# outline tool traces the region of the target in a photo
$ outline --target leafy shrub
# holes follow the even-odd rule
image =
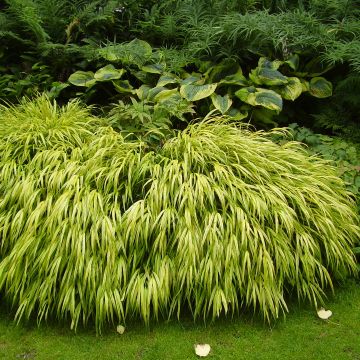
[[[360,149],[359,145],[354,144],[338,137],[332,137],[315,133],[311,130],[303,127],[300,127],[296,124],[290,124],[295,141],[300,141],[308,145],[308,151],[312,154],[320,155],[325,159],[331,161],[336,167],[339,175],[344,181],[348,190],[356,196],[358,204],[359,214],[360,212]]]
[[[222,312],[239,311],[242,306],[255,308],[269,320],[277,317],[282,310],[287,310],[286,295],[291,292],[316,304],[323,298],[323,288],[332,284],[332,279],[342,277],[356,270],[351,247],[360,234],[354,206],[334,169],[315,157],[309,157],[297,143],[276,144],[269,139],[278,132],[253,132],[220,119],[209,120],[192,125],[169,140],[155,152],[138,140],[132,143],[74,102],[61,109],[43,97],[34,102],[23,101],[21,107],[0,110],[0,286],[8,300],[17,307],[16,319],[26,318],[37,312],[39,322],[53,313],[61,319],[70,317],[73,328],[94,318],[99,331],[105,322],[123,320],[130,314],[140,315],[146,323],[159,315],[180,314],[182,306],[188,306],[195,316],[219,316]]]

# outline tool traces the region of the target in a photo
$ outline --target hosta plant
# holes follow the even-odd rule
[[[92,319],[99,331],[106,322],[122,322],[130,315],[141,316],[146,323],[159,316],[179,315],[184,307],[190,308],[194,316],[216,317],[223,313],[241,311],[249,306],[270,320],[287,310],[287,296],[292,293],[315,304],[322,301],[324,290],[335,279],[357,271],[351,248],[360,235],[354,206],[335,170],[322,160],[308,155],[297,143],[276,144],[269,139],[275,133],[255,132],[222,119],[207,120],[190,126],[153,151],[141,142],[128,140],[74,102],[61,109],[43,97],[34,102],[23,102],[20,107],[0,110],[0,287],[5,298],[16,306],[16,319],[27,318],[36,313],[39,321],[51,315],[70,320],[73,328]]]

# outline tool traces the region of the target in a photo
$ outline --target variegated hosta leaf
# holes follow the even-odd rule
[[[147,85],[142,85],[137,89],[135,91],[136,94],[140,100],[144,100],[147,99],[149,91],[150,91],[151,87]]]
[[[299,65],[299,56],[296,54],[294,54],[286,60],[285,59],[284,63],[288,64],[291,69],[295,71],[296,71]]]
[[[230,108],[227,113],[227,115],[231,117],[232,119],[236,120],[240,120],[244,119],[248,117],[248,111],[241,111],[235,108]]]
[[[172,90],[166,89],[160,92],[154,96],[153,101],[160,104],[164,104],[175,103],[181,101],[182,99],[180,95],[179,91],[176,87],[176,89],[170,89]]]
[[[112,82],[116,90],[120,93],[133,93],[133,88],[131,84],[130,84],[128,80],[113,80]]]
[[[210,96],[215,90],[217,86],[217,84],[213,84],[199,85],[190,84],[188,85],[182,85],[180,89],[180,93],[182,97],[189,101],[197,101]]]
[[[300,96],[303,90],[303,87],[301,81],[296,77],[290,77],[288,78],[288,82],[286,85],[279,87],[275,89],[277,93],[279,93],[284,99],[293,101]]]
[[[86,87],[90,87],[94,85],[96,83],[96,79],[94,77],[94,73],[90,71],[84,72],[86,71],[76,71],[75,73],[71,74],[68,80],[71,84],[78,86]]]
[[[224,60],[220,63],[216,65],[211,67],[207,71],[205,75],[206,78],[208,83],[217,83],[219,82],[223,79],[228,76],[234,75],[236,73],[242,73],[242,71],[238,63],[233,60],[229,59],[225,59],[227,60]]]
[[[227,76],[220,81],[219,84],[220,85],[231,85],[248,86],[249,84],[248,80],[246,78],[242,73],[241,68],[239,71],[234,74]]]
[[[232,100],[229,95],[222,96],[214,93],[211,95],[211,99],[213,104],[215,108],[221,112],[221,114],[225,114],[232,104]]]
[[[260,85],[282,85],[287,83],[288,81],[287,77],[282,74],[277,70],[276,70],[269,68],[263,67],[265,68],[258,68],[254,70],[253,69],[249,75],[249,77],[255,84]]]
[[[238,90],[235,94],[238,98],[244,102],[253,106],[261,106],[271,110],[280,111],[282,110],[282,100],[281,96],[274,91],[266,89],[252,87],[249,87]]]
[[[332,95],[332,83],[326,80],[325,78],[321,77],[315,77],[310,80],[309,85],[309,91],[312,96],[319,98],[324,98],[328,97]]]
[[[105,81],[119,79],[125,73],[125,69],[116,69],[113,65],[109,64],[104,67],[97,70],[95,74],[94,73],[94,78],[98,81]]]
[[[268,59],[265,57],[261,57],[258,61],[258,68],[266,68],[274,70],[278,70],[279,68],[283,63],[284,62],[280,60],[276,60],[272,61]]]
[[[163,64],[150,64],[143,66],[141,69],[146,72],[148,73],[157,74],[161,74],[163,73],[165,69],[165,65]]]
[[[185,74],[186,76],[180,81],[181,85],[188,85],[190,84],[203,85],[205,80],[200,73],[194,73],[190,74]]]
[[[155,97],[156,96],[163,91],[169,90],[168,89],[162,86],[156,86],[158,87],[151,88],[148,93],[147,98],[148,100],[153,101]]]
[[[159,79],[157,85],[158,86],[165,86],[169,84],[175,84],[179,82],[180,81],[178,77],[176,75],[169,73],[165,74],[163,74]]]

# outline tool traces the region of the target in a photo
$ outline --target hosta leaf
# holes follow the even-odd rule
[[[322,77],[315,77],[310,80],[309,87],[309,91],[312,96],[319,98],[324,98],[328,97],[332,95],[332,84],[324,78]]]
[[[300,80],[296,77],[290,77],[287,84],[281,87],[276,88],[276,92],[280,94],[284,99],[293,101],[300,96],[303,90],[302,84]]]
[[[277,70],[271,69],[272,68],[267,68],[263,67],[265,68],[258,68],[252,71],[249,75],[249,77],[255,84],[260,85],[282,85],[287,83],[288,81],[287,77],[282,74]]]
[[[148,93],[147,98],[148,100],[152,101],[156,95],[157,95],[161,92],[165,90],[169,90],[167,88],[160,86],[156,86],[158,87],[151,88]]]
[[[189,101],[197,101],[204,98],[209,97],[215,90],[217,86],[217,84],[196,85],[192,84],[187,84],[189,85],[182,85],[180,89],[180,93],[182,97]]]
[[[302,79],[300,79],[302,87],[302,91],[305,92],[309,91],[310,88],[309,81]]]
[[[154,96],[153,101],[158,103],[161,104],[172,103],[181,101],[181,97],[179,92],[178,89],[170,89],[172,90],[167,89],[160,92]]]
[[[96,80],[94,77],[94,73],[90,71],[87,72],[83,71],[76,71],[75,73],[71,74],[68,80],[71,84],[78,86],[89,87],[93,86],[96,82]]]
[[[266,126],[276,127],[277,123],[273,120],[273,118],[277,113],[276,111],[270,110],[266,108],[255,108],[252,113],[252,117],[257,121],[255,122]]]
[[[134,93],[133,88],[129,82],[128,80],[116,80],[112,82],[116,90],[121,93]]]
[[[249,85],[248,81],[244,75],[242,73],[241,68],[239,71],[234,74],[227,76],[219,82],[219,85],[223,85],[221,84],[228,85],[232,85],[247,86]]]
[[[232,117],[235,120],[241,120],[247,117],[248,116],[248,112],[246,111],[241,111],[235,108],[230,108],[227,113],[227,115]]]
[[[225,77],[230,76],[236,73],[241,73],[242,75],[242,71],[239,65],[234,60],[228,59],[227,60],[223,60],[221,63],[210,68],[205,75],[207,79],[207,82],[211,83],[215,83],[220,81],[225,78]]]
[[[161,76],[158,81],[157,86],[165,86],[169,84],[172,84],[180,82],[179,81],[179,79],[176,75],[169,73]]]
[[[97,70],[94,76],[94,78],[98,81],[105,81],[119,79],[125,73],[125,69],[116,69],[113,65],[109,64],[104,67]]]
[[[266,68],[274,70],[278,70],[278,69],[283,63],[283,61],[279,60],[277,60],[271,61],[264,57],[261,57],[258,62],[258,68]]]
[[[274,91],[266,89],[252,87],[249,87],[238,90],[235,94],[236,96],[246,103],[255,106],[261,106],[268,109],[278,111],[282,111],[282,100],[281,96]]]
[[[186,77],[182,80],[181,81],[181,85],[185,85],[192,84],[196,83],[198,85],[202,85],[204,81],[204,79],[202,79],[202,75],[197,73],[193,73],[190,75],[191,74],[186,74]]]
[[[141,68],[144,72],[156,74],[161,74],[163,73],[165,69],[165,65],[163,64],[150,64],[146,65]]]
[[[222,113],[220,114],[225,114],[232,104],[232,99],[228,96],[230,95],[221,96],[214,93],[214,94],[211,95],[211,98],[212,102],[216,109],[220,111]]]
[[[296,71],[299,65],[299,56],[296,54],[293,55],[285,61],[283,62],[287,64],[288,64],[291,69],[295,71]]]
[[[147,99],[149,91],[150,91],[151,87],[147,85],[141,85],[140,88],[136,89],[135,91],[140,100],[144,100]]]

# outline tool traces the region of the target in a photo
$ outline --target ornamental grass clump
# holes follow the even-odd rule
[[[36,313],[39,321],[51,315],[70,320],[72,328],[93,319],[98,330],[107,322],[122,322],[130,315],[141,316],[146,323],[159,316],[179,315],[184,306],[190,308],[194,316],[214,317],[248,307],[260,312],[268,321],[287,309],[286,297],[290,292],[315,304],[322,300],[325,288],[332,285],[333,280],[355,272],[356,267],[351,248],[360,235],[354,204],[334,170],[322,160],[308,156],[299,144],[291,142],[279,146],[269,139],[276,133],[254,132],[219,118],[192,125],[169,140],[155,152],[140,141],[128,141],[101,120],[93,117],[75,102],[61,109],[43,97],[33,102],[25,101],[18,107],[0,110],[0,287],[5,297],[17,308],[16,319],[27,318]]]

